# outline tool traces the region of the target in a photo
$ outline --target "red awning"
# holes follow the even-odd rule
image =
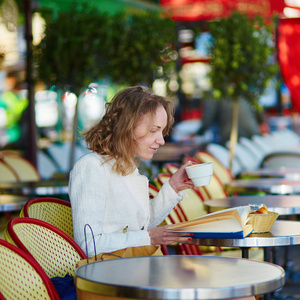
[[[188,21],[209,20],[222,17],[227,16],[234,10],[238,10],[249,15],[260,15],[264,17],[270,17],[273,13],[282,14],[284,7],[285,7],[284,0],[160,0],[160,4],[171,17],[174,21]]]
[[[278,56],[282,77],[290,92],[293,110],[296,112],[300,113],[300,47],[300,18],[294,18],[292,19],[281,19],[278,28],[279,33],[278,36]]]

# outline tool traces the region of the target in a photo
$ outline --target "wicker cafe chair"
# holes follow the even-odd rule
[[[223,198],[228,197],[228,194],[222,181],[216,173],[216,169],[218,169],[215,164],[213,161],[213,163],[213,173],[209,184],[201,187],[195,187],[195,189],[201,197],[203,201],[216,198]],[[197,158],[199,155],[196,157],[193,157],[186,155],[183,162],[187,162],[189,160],[193,161],[195,163],[203,163],[202,161]],[[212,162],[212,161],[208,161],[208,162]]]
[[[20,214],[20,217],[28,217],[33,218],[47,222],[58,228],[64,232],[72,238],[73,238],[73,223],[71,206],[70,202],[61,199],[50,197],[39,197],[30,200],[26,203],[23,209]]]
[[[205,201],[211,199],[211,197],[206,190],[204,186],[200,186],[202,187],[195,187],[194,191],[195,190],[202,200],[203,201]],[[186,154],[183,159],[183,163],[185,163],[189,161],[194,162],[192,163],[198,164],[202,162],[194,156],[193,156]]]
[[[210,153],[215,157],[224,165],[229,169],[230,165],[230,153],[229,149],[224,146],[221,145],[216,143],[209,143],[206,147],[206,151]],[[233,164],[231,172],[233,176],[234,177],[238,176],[243,170],[243,168],[240,163],[237,157],[235,157],[233,161]]]
[[[215,174],[220,179],[223,184],[226,184],[233,180],[234,178],[232,174],[228,168],[214,156],[210,153],[206,151],[202,150],[201,151],[197,151],[194,156],[201,162],[199,163],[204,163],[213,162],[214,175]]]
[[[17,182],[18,180],[18,176],[14,170],[13,168],[12,168],[0,159],[0,181],[3,182]]]
[[[173,174],[177,172],[177,170],[181,167],[177,164],[173,163],[166,163],[163,168],[163,172],[166,173],[168,173]]]
[[[14,300],[17,299],[60,299],[60,298],[52,282],[38,263],[29,255],[20,249],[4,240],[0,239],[0,278],[1,276],[0,285],[0,299]]]
[[[64,232],[50,224],[40,220],[29,218],[23,218],[19,217],[8,222],[7,229],[8,233],[15,244],[18,247],[34,258],[41,266],[50,278],[58,276],[63,277],[68,274],[74,277],[74,271],[76,267],[76,263],[80,260],[86,258],[86,255],[76,242]]]
[[[149,185],[149,198],[152,199],[156,196],[159,191],[154,185],[150,184]],[[161,250],[164,255],[168,255],[168,250],[166,245],[161,245]],[[161,225],[162,226],[166,225],[164,221]]]
[[[173,209],[165,220],[166,224],[174,224],[193,219],[207,213],[204,206],[202,199],[195,189],[187,189],[183,191],[184,196],[182,201],[175,207]],[[179,244],[179,252],[182,254],[186,254],[190,255],[193,254],[198,255],[203,253],[200,248],[194,245],[184,244]],[[155,181],[157,188],[161,188],[161,186],[173,175],[169,174],[159,173]]]
[[[283,151],[277,151],[266,155],[262,160],[260,167],[263,168],[273,169],[277,170],[281,168],[300,168],[300,153],[295,151],[287,151],[281,150]]]
[[[185,216],[184,220],[190,220],[200,216],[206,214],[207,212],[204,206],[202,197],[201,196],[196,189],[187,189],[183,191],[182,190],[183,195],[183,199],[180,203],[180,206],[184,212]],[[156,187],[160,188],[171,176],[171,174],[167,174],[161,173],[157,176],[156,182],[158,182],[158,186]]]
[[[0,291],[0,300],[6,300],[6,299],[2,293]]]
[[[180,205],[181,204],[177,204],[172,210],[165,220],[167,224],[172,225],[170,224],[175,224],[187,221],[185,212],[184,211]],[[183,243],[184,244],[179,243],[177,249],[178,247],[178,254],[189,255],[201,255],[202,253],[201,249],[197,246]]]
[[[34,165],[29,161],[17,153],[7,150],[2,150],[4,151],[0,151],[0,160],[4,163],[9,166],[13,169],[15,174],[17,177],[18,181],[37,181],[41,180],[41,177]]]
[[[156,196],[159,191],[159,189],[155,186],[151,184],[149,184],[149,195],[150,199],[152,199]]]

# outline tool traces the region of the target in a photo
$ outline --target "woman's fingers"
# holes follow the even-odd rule
[[[171,232],[165,231],[163,240],[166,244],[175,243],[191,241],[192,240],[191,236],[193,236],[193,234],[176,232]]]
[[[169,233],[168,228],[170,225],[160,227],[156,227],[149,231],[149,233],[151,240],[151,244],[156,245],[160,244],[165,245],[176,243],[181,243],[185,242],[190,241],[193,234],[178,232],[170,232]]]
[[[193,188],[194,186],[192,182],[187,176],[185,169],[188,166],[193,164],[191,163],[193,162],[189,161],[188,162],[181,166],[175,174],[173,174],[169,181],[169,182],[172,187],[177,193],[182,190],[189,188]]]
[[[182,243],[187,242],[192,240],[192,238],[188,237],[165,237],[164,239],[163,237],[162,243],[163,245],[167,245],[175,243]]]

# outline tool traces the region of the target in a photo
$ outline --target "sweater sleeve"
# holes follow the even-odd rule
[[[108,201],[109,190],[109,174],[106,174],[106,168],[100,165],[101,163],[98,158],[92,156],[78,160],[70,174],[69,190],[69,194],[72,208],[73,222],[74,239],[88,256],[93,256],[94,252],[94,246],[91,232],[89,228],[86,228],[87,243],[85,240],[84,230],[85,224],[89,224],[92,228],[95,241],[96,250],[97,254],[103,252],[110,252],[128,247],[132,247],[144,245],[150,245],[150,238],[148,232],[144,230],[127,231],[123,232],[123,228],[109,232],[103,232],[104,221],[107,213],[106,208],[106,201]]]
[[[162,187],[156,196],[151,200],[150,207],[150,213],[151,215],[148,229],[151,229],[159,225],[168,215],[178,202],[182,200],[182,192],[176,193],[169,183],[169,179],[168,181],[164,183]]]

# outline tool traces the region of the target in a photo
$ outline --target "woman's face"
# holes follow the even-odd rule
[[[134,131],[134,135],[136,142],[136,147],[135,154],[139,157],[143,159],[150,160],[157,151],[160,145],[164,145],[165,143],[163,136],[163,130],[167,124],[167,114],[163,106],[159,106],[153,116],[149,113],[143,116],[143,117],[137,125]]]

